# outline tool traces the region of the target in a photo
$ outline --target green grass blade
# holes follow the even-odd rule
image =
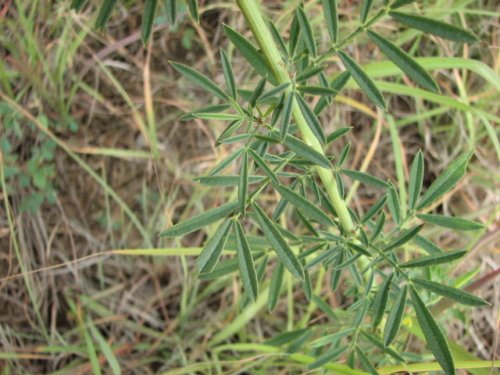
[[[102,353],[106,359],[111,370],[114,375],[121,375],[121,368],[119,363],[111,347],[106,340],[95,326],[91,319],[87,319],[87,324],[92,335],[97,342],[99,346]]]

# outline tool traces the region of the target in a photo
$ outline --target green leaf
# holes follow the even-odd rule
[[[228,98],[227,94],[222,90],[211,80],[195,70],[181,63],[169,62],[174,68],[176,70],[187,79],[201,87],[205,90],[211,93],[220,99],[227,100]]]
[[[73,0],[71,4],[71,9],[73,9],[77,12],[80,12],[83,8],[87,0]]]
[[[413,287],[410,290],[414,307],[419,324],[424,334],[426,341],[434,356],[444,371],[449,375],[455,375],[455,367],[449,346],[441,328],[433,318],[430,312]]]
[[[220,50],[221,57],[221,61],[223,70],[223,74],[225,79],[226,85],[228,89],[229,93],[233,99],[237,99],[237,93],[235,80],[234,75],[229,58],[227,54],[224,50]]]
[[[396,336],[399,330],[404,312],[406,304],[407,290],[406,284],[399,292],[387,318],[384,330],[384,344],[386,347],[390,345]]]
[[[199,22],[199,21],[198,0],[186,0],[186,2],[188,6],[190,14],[194,21]]]
[[[215,143],[216,146],[220,145],[223,141],[227,140],[234,132],[240,128],[243,123],[243,119],[241,118],[237,120],[235,120],[229,124],[226,128],[220,135],[217,139]]]
[[[200,108],[197,109],[191,112],[185,113],[178,118],[182,121],[187,121],[192,120],[196,118],[195,115],[197,113],[218,113],[230,108],[230,104],[218,104],[214,105],[211,105]]]
[[[299,139],[290,135],[285,138],[285,145],[293,152],[314,164],[318,165],[324,168],[328,169],[332,168],[329,160],[322,154],[315,150],[311,147],[303,142]]]
[[[415,2],[417,0],[395,0],[391,5],[391,9],[395,9],[411,4]]]
[[[339,357],[342,353],[346,351],[347,347],[348,346],[344,346],[340,347],[335,347],[330,349],[321,355],[313,362],[308,365],[308,369],[310,370],[318,368],[329,362],[333,361]]]
[[[297,90],[303,94],[307,95],[320,96],[333,96],[337,95],[337,91],[328,87],[322,86],[308,85],[306,86],[299,86],[298,85]]]
[[[370,220],[373,216],[377,215],[383,208],[387,200],[387,195],[384,195],[367,211],[361,220],[361,223],[365,223]]]
[[[272,99],[280,94],[290,86],[292,84],[289,82],[285,83],[273,88],[261,96],[258,101],[261,102],[265,102],[271,99]]]
[[[295,81],[298,82],[304,81],[322,72],[325,68],[325,66],[317,65],[312,65],[310,66],[295,77]]]
[[[158,2],[157,0],[145,0],[144,5],[144,11],[142,15],[141,34],[142,44],[146,44],[153,29],[154,22],[155,18],[156,6]]]
[[[283,142],[287,136],[291,118],[294,101],[294,96],[295,96],[294,92],[290,91],[292,92],[287,93],[285,99],[283,110],[282,115],[281,113],[280,133],[280,137]]]
[[[362,90],[375,105],[384,110],[386,109],[385,101],[382,95],[371,79],[368,76],[356,63],[354,60],[342,51],[339,51],[339,56],[343,63],[345,67],[350,73],[358,85]]]
[[[369,252],[362,247],[358,245],[351,242],[348,242],[347,244],[349,248],[355,251],[360,254],[370,257],[372,256]]]
[[[443,253],[443,250],[442,250],[431,241],[426,238],[419,235],[418,235],[414,238],[413,242],[424,250],[430,255]]]
[[[194,181],[198,182],[205,186],[237,186],[240,181],[240,175],[225,175],[223,176],[204,176],[195,178]],[[254,175],[248,175],[248,184],[253,184],[261,182],[266,178],[264,176]]]
[[[439,87],[430,74],[426,72],[424,68],[416,62],[413,58],[400,48],[378,34],[368,30],[367,33],[370,38],[391,61],[397,66],[411,79],[416,83],[428,90],[436,92],[439,92]]]
[[[388,191],[388,204],[389,210],[396,224],[400,224],[401,222],[401,210],[399,197],[396,189],[394,185],[390,181]]]
[[[346,134],[352,130],[352,127],[343,127],[334,131],[330,134],[328,135],[326,140],[328,144],[332,142]]]
[[[430,205],[440,197],[453,188],[456,184],[464,175],[466,171],[467,165],[472,154],[463,154],[452,162],[445,170],[431,185],[422,197],[415,209],[420,210]]]
[[[199,273],[207,273],[212,271],[216,266],[221,255],[232,227],[232,220],[227,220],[222,223],[214,234],[206,243],[197,259],[197,265]]]
[[[237,209],[239,202],[237,201],[233,201],[208,210],[198,215],[192,217],[175,225],[160,233],[158,236],[175,237],[190,233],[224,218],[231,214]]]
[[[405,363],[406,362],[404,358],[399,355],[399,354],[389,347],[386,347],[382,341],[377,337],[374,336],[363,330],[361,330],[361,332],[368,340],[369,341],[378,348],[385,353],[397,360],[397,361]]]
[[[254,203],[252,205],[256,213],[259,224],[265,236],[277,254],[280,260],[287,269],[296,277],[300,279],[304,279],[304,271],[302,265],[285,240],[274,222],[272,222],[258,205]]]
[[[452,299],[464,305],[473,306],[486,306],[490,304],[483,299],[457,288],[442,284],[427,280],[417,278],[412,280],[413,283],[419,285],[432,292],[442,296],[448,298]]]
[[[322,336],[319,338],[309,343],[310,348],[316,348],[325,346],[334,343],[340,339],[349,335],[355,332],[357,328],[353,327],[351,327],[339,331],[335,333],[324,336]]]
[[[339,256],[335,262],[333,266],[330,278],[330,286],[332,291],[335,291],[338,286],[343,269],[338,266],[343,263],[344,259],[344,254],[342,251]]]
[[[253,92],[252,97],[251,97],[249,102],[251,107],[255,107],[256,104],[258,100],[261,96],[263,92],[267,81],[266,77],[265,77],[260,80],[255,89]]]
[[[424,173],[424,162],[423,153],[419,150],[414,159],[412,165],[410,174],[409,193],[409,209],[413,210],[419,197],[422,188]]]
[[[445,39],[462,43],[473,43],[478,41],[478,38],[473,33],[458,27],[439,21],[423,17],[393,11],[388,13],[393,19],[409,27],[431,34],[438,36]]]
[[[410,268],[431,266],[451,262],[460,258],[464,256],[468,252],[465,250],[456,250],[458,251],[445,252],[437,254],[421,257],[407,262],[400,265],[400,267],[405,268]]]
[[[165,7],[167,20],[171,25],[175,25],[176,20],[177,16],[177,0],[165,0]]]
[[[248,41],[249,40],[233,29],[226,25],[224,25],[224,31],[227,36],[243,56],[250,64],[256,71],[259,74],[263,77],[268,76],[270,82],[275,85],[277,84],[276,80],[266,61],[264,57],[257,49],[253,44]]]
[[[195,112],[194,114],[193,112],[193,117],[201,119],[210,120],[231,121],[236,121],[243,120],[243,119],[240,114],[217,113],[213,113],[211,112],[207,113],[199,112]]]
[[[392,274],[386,278],[380,287],[374,299],[372,307],[373,313],[373,317],[372,326],[375,330],[381,322],[384,313],[386,309],[389,294],[389,290],[392,282],[393,274]]]
[[[315,205],[308,200],[304,197],[298,194],[289,188],[283,185],[279,184],[275,184],[274,187],[279,192],[281,196],[287,200],[305,215],[310,218],[318,222],[327,226],[332,226],[334,224],[331,218]]]
[[[240,148],[241,149],[238,149],[234,152],[226,157],[216,166],[210,171],[209,176],[213,176],[216,175],[223,170],[228,166],[237,158],[243,153],[244,149]]]
[[[343,169],[342,168],[341,173],[351,178],[367,185],[370,185],[375,187],[386,188],[388,187],[388,184],[384,181],[380,179],[366,173],[354,170],[347,169]]]
[[[245,292],[256,301],[258,297],[258,280],[252,256],[252,253],[240,222],[236,220],[237,256],[240,275]]]
[[[268,310],[271,312],[274,310],[277,304],[280,294],[283,281],[284,271],[284,266],[280,261],[276,266],[271,278],[267,303]]]
[[[372,6],[373,0],[363,0],[363,1],[360,13],[360,20],[362,24],[364,24],[367,18]]]
[[[248,153],[244,152],[240,169],[240,179],[238,189],[238,196],[241,216],[244,217],[246,210],[246,204],[248,189]]]
[[[351,145],[352,144],[349,143],[345,144],[340,153],[339,158],[338,165],[341,166],[342,166],[347,159],[348,156],[350,152]],[[342,195],[343,196],[344,196],[343,192]],[[337,175],[339,175],[338,172]]]
[[[268,25],[274,40],[278,46],[279,49],[283,56],[286,57],[288,56],[288,51],[285,42],[276,28],[275,24],[269,20]]]
[[[103,29],[107,22],[117,1],[118,0],[103,0],[102,4],[100,8],[99,13],[96,20],[95,27],[98,29]]]
[[[323,11],[332,44],[337,42],[338,32],[338,19],[337,4],[336,0],[322,0]]]
[[[302,287],[304,292],[305,298],[306,296],[307,301],[311,302],[313,292],[312,287],[311,279],[309,273],[307,269],[305,269],[304,272],[304,279],[302,282]]]
[[[314,37],[311,26],[305,13],[302,7],[298,7],[296,10],[296,17],[299,23],[300,28],[303,35],[306,46],[308,50],[312,57],[316,57],[317,51],[315,42]]]
[[[377,220],[377,221],[372,231],[372,235],[370,239],[370,243],[371,242],[375,241],[382,232],[385,222],[385,214],[383,211]]]
[[[370,374],[377,375],[379,374],[374,366],[370,361],[364,352],[357,346],[356,345],[356,350],[358,357],[360,360],[363,366]]]
[[[388,251],[401,246],[405,244],[411,240],[419,233],[423,226],[424,225],[418,225],[411,228],[403,231],[390,243],[385,247],[383,251]]]
[[[250,155],[255,162],[258,166],[271,180],[273,182],[276,184],[280,183],[276,175],[275,174],[269,167],[262,157],[256,153],[253,149],[249,149],[249,151]]]
[[[309,107],[308,105],[300,95],[296,97],[300,109],[309,127],[321,144],[326,144],[326,138],[321,125],[318,119],[314,113]]]
[[[300,31],[301,30],[297,19],[297,15],[295,14],[290,27],[289,38],[289,52],[290,56],[295,56],[295,53],[298,42],[299,41]]]
[[[423,221],[427,223],[437,225],[443,227],[461,231],[472,231],[484,229],[484,225],[480,223],[460,218],[446,216],[433,214],[420,214],[416,216]]]
[[[351,75],[348,71],[344,71],[337,76],[330,84],[330,88],[339,94],[340,92],[350,79]],[[329,103],[330,98],[321,98],[318,102],[314,109],[314,114],[318,115],[326,108]]]

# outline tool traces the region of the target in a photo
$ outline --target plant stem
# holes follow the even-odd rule
[[[279,51],[273,39],[267,24],[264,19],[258,1],[256,0],[237,0],[238,5],[246,20],[251,31],[268,62],[269,66],[277,80],[279,84],[292,83]],[[323,183],[327,193],[336,212],[342,228],[346,233],[350,233],[354,231],[354,226],[346,204],[339,192],[332,170],[320,167],[316,167],[317,172]],[[320,153],[324,154],[321,144],[314,135],[307,123],[297,103],[293,104],[292,115],[296,124],[300,131],[303,141]],[[288,90],[293,90],[292,84]]]

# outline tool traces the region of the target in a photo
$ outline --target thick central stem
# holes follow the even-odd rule
[[[269,29],[262,15],[258,0],[237,0],[237,3],[245,18],[254,36],[279,84],[290,83],[291,79],[283,62],[279,51],[272,37]],[[340,195],[332,170],[317,166],[316,169],[325,187],[327,193],[337,213],[341,226],[345,232],[349,233],[354,230],[354,225],[346,204]],[[304,142],[322,154],[324,154],[323,148],[309,127],[297,103],[294,103],[292,114],[295,122],[300,131]]]

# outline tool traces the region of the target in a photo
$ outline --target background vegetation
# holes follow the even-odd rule
[[[227,190],[214,191],[193,182],[235,149],[231,145],[215,148],[215,140],[225,126],[218,121],[180,120],[179,115],[203,104],[210,104],[214,99],[179,76],[167,62],[172,59],[192,66],[223,86],[218,49],[233,51],[222,31],[222,23],[244,31],[243,18],[233,2],[200,2],[200,24],[190,21],[187,9],[179,8],[175,27],[167,26],[168,11],[161,4],[151,42],[143,48],[140,29],[143,6],[135,2],[119,2],[104,34],[94,30],[96,12],[92,5],[76,15],[66,2],[12,0],[0,4],[0,151],[2,195],[0,217],[0,359],[3,373],[172,373],[259,371],[301,372],[312,358],[298,354],[301,343],[334,331],[336,318],[348,314],[350,279],[344,276],[336,293],[329,290],[327,283],[314,285],[314,293],[329,301],[329,305],[309,304],[301,288],[294,288],[291,277],[274,312],[269,314],[262,303],[242,309],[242,292],[234,274],[214,280],[198,280],[193,255],[197,254],[207,235],[200,231],[181,240],[157,238],[157,234],[172,223],[226,201]],[[494,2],[464,1],[421,1],[414,7],[422,13],[466,27],[478,34],[482,43],[464,47],[430,37],[416,37],[416,31],[401,32],[394,41],[415,56],[433,56],[420,61],[431,69],[445,96],[437,96],[418,89],[389,65],[368,39],[361,38],[352,54],[374,76],[390,105],[397,131],[390,132],[390,119],[378,110],[352,85],[335,98],[336,102],[322,117],[327,133],[345,125],[353,128],[344,138],[352,145],[347,167],[365,170],[383,179],[398,180],[398,173],[407,175],[418,148],[426,151],[426,186],[461,152],[475,150],[466,177],[435,206],[441,213],[459,215],[485,224],[485,231],[463,233],[434,228],[426,231],[439,246],[470,249],[467,258],[432,277],[467,287],[492,304],[475,310],[438,303],[440,322],[445,325],[456,360],[495,359],[500,328],[498,272],[499,145],[498,140],[498,11]],[[399,348],[406,353],[428,353],[415,331],[412,316],[406,316]],[[288,30],[295,2],[265,2],[271,16],[280,30]],[[341,27],[351,31],[357,26],[358,2],[340,2]],[[238,84],[253,88],[258,78],[248,75],[247,63],[235,53],[232,64]],[[381,194],[375,189],[360,185],[350,204],[361,209],[374,203]],[[314,29],[323,28],[320,2],[305,2]],[[283,331],[295,331],[293,339],[267,341]],[[493,369],[473,369],[468,365],[470,373],[487,374]],[[396,25],[386,19],[382,26],[395,31]],[[401,153],[403,164],[394,163],[395,154]],[[413,354],[415,361],[433,360]],[[343,143],[332,145],[338,155]],[[280,197],[268,195],[269,205]]]

